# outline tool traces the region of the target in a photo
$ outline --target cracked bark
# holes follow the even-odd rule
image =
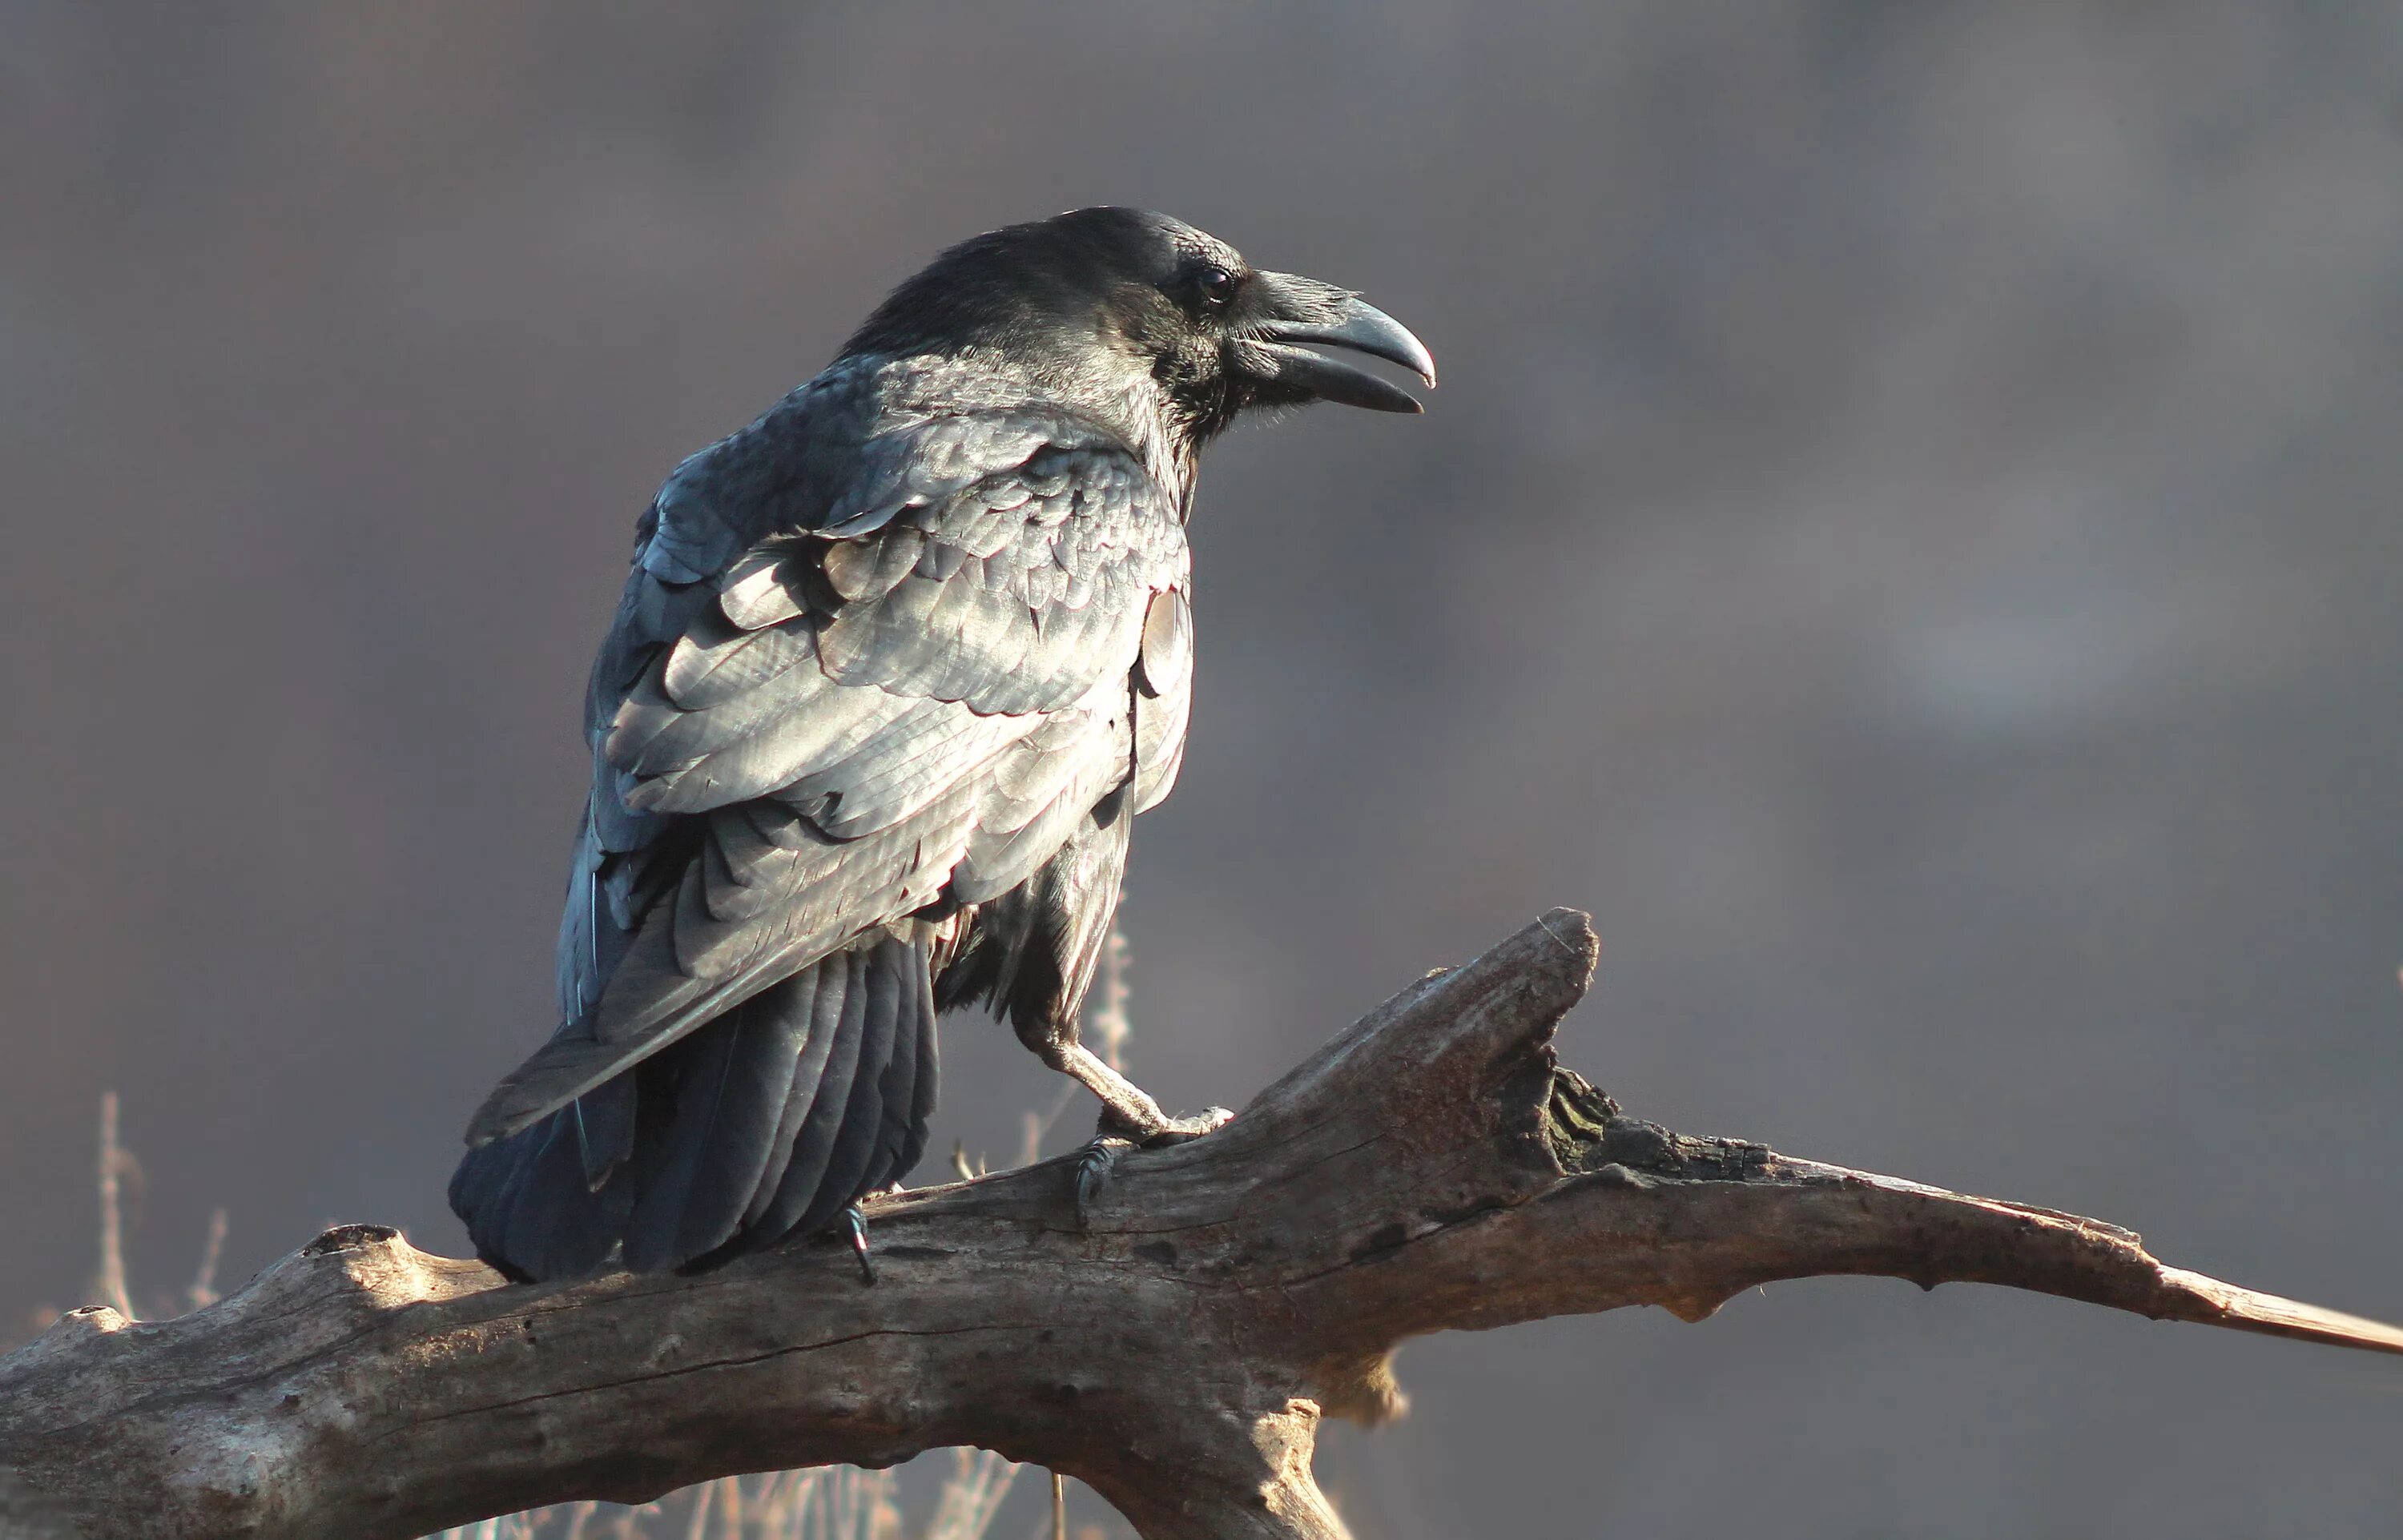
[[[1399,1408],[1387,1355],[1409,1336],[1653,1303],[1695,1322],[1746,1287],[1799,1275],[1863,1274],[2010,1284],[2159,1317],[2403,1353],[2403,1331],[2161,1266],[2125,1230],[2090,1219],[1788,1158],[1753,1143],[1681,1136],[1632,1117],[1552,1060],[1552,1029],[1586,988],[1596,947],[1585,915],[1556,909],[1465,967],[1430,976],[1346,1030],[1204,1140],[1125,1156],[1079,1231],[1067,1159],[895,1197],[872,1207],[881,1281],[868,1287],[839,1239],[791,1245],[697,1278],[608,1276],[564,1287],[507,1287],[481,1265],[419,1253],[388,1229],[330,1230],[206,1311],[138,1325],[105,1308],[76,1311],[0,1365],[0,1536],[408,1537],[493,1514],[582,1497],[634,1502],[723,1474],[840,1462],[879,1466],[941,1445],[976,1444],[1076,1476],[1113,1501],[1148,1540],[1341,1536],[1309,1467],[1322,1415],[1379,1422]]]

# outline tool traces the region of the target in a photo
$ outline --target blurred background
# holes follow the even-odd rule
[[[1640,1113],[1682,1127],[2118,1220],[2177,1263],[2345,1309],[2403,1317],[2403,15],[2392,7],[1652,4],[956,7],[13,3],[0,7],[0,689],[4,689],[0,1299],[10,1325],[91,1297],[96,1104],[114,1087],[145,1175],[131,1194],[136,1292],[179,1288],[223,1204],[229,1284],[335,1219],[396,1223],[430,1249],[464,1247],[442,1194],[469,1108],[550,1027],[550,947],[584,763],[577,702],[645,501],[670,466],[818,368],[883,289],[956,237],[1090,201],[1162,207],[1281,267],[1356,285],[1427,339],[1444,377],[1420,421],[1323,409],[1214,451],[1196,523],[1202,684],[1181,789],[1142,825],[1130,882],[1134,1074],[1172,1105],[1238,1104],[1328,1034],[1429,966],[1465,960],[1553,902],[1594,910],[1605,956],[1563,1055]],[[2147,1322],[1992,1289],[1845,1281],[1775,1286],[1694,1327],[1650,1311],[1413,1343],[1398,1364],[1417,1410],[1393,1430],[1329,1435],[1321,1471],[1364,1540],[1539,1532],[1598,1536],[2352,1536],[2394,1532],[2403,1506],[2403,1371],[2393,1362]],[[1001,1027],[955,1018],[935,1145],[1006,1157],[1053,1085]]]

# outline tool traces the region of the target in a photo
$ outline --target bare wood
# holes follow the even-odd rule
[[[2127,1231],[2096,1221],[1781,1156],[1757,1144],[1681,1136],[1633,1117],[1552,1061],[1552,1028],[1586,988],[1596,950],[1585,915],[1557,909],[1465,967],[1428,977],[1341,1034],[1207,1138],[1125,1156],[1079,1230],[1068,1160],[900,1195],[873,1207],[880,1282],[864,1285],[847,1251],[827,1241],[787,1247],[698,1278],[609,1276],[565,1287],[507,1287],[481,1265],[418,1253],[388,1229],[334,1229],[203,1311],[140,1325],[107,1308],[76,1311],[0,1366],[0,1536],[406,1537],[500,1512],[589,1497],[632,1502],[726,1474],[840,1462],[880,1466],[941,1445],[976,1445],[1077,1477],[1117,1505],[1149,1540],[1336,1540],[1344,1531],[1310,1476],[1321,1415],[1380,1421],[1399,1408],[1387,1355],[1408,1336],[1652,1303],[1696,1321],[1755,1283],[1815,1274],[2006,1283],[2165,1318],[2403,1353],[2403,1330],[2164,1268]]]

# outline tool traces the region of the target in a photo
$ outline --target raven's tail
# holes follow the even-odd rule
[[[854,1200],[900,1179],[923,1154],[935,1097],[937,1049],[927,942],[878,933],[800,971],[520,1132],[470,1150],[453,1176],[449,1195],[482,1257],[517,1278],[549,1279],[592,1272],[622,1246],[622,1264],[638,1272],[711,1265],[796,1233],[823,1229]]]

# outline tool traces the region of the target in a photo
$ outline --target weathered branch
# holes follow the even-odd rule
[[[1632,1117],[1551,1060],[1552,1028],[1585,989],[1596,950],[1585,915],[1558,909],[1464,968],[1430,976],[1335,1038],[1215,1135],[1125,1158],[1080,1230],[1064,1160],[898,1196],[873,1207],[880,1281],[865,1285],[847,1250],[826,1242],[787,1247],[697,1278],[608,1276],[568,1287],[507,1287],[480,1265],[419,1254],[390,1230],[351,1226],[322,1236],[218,1304],[174,1321],[132,1325],[113,1309],[78,1311],[0,1366],[0,1534],[405,1537],[495,1513],[587,1496],[633,1502],[726,1473],[841,1462],[879,1466],[940,1445],[976,1444],[1077,1476],[1115,1503],[1149,1540],[1342,1534],[1309,1470],[1321,1413],[1377,1421],[1396,1408],[1386,1355],[1411,1335],[1650,1303],[1699,1321],[1732,1294],[1771,1280],[1837,1272],[2009,1284],[2162,1317],[2403,1353],[2403,1331],[2162,1267],[2126,1231],[2096,1221],[1783,1157],[1757,1144],[1681,1136]]]

